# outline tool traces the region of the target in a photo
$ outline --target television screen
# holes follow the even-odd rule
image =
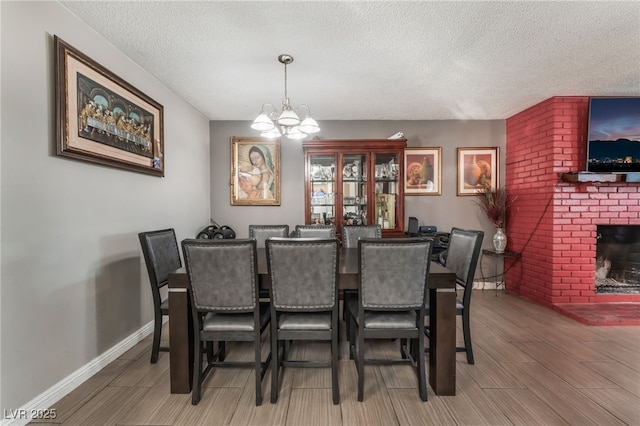
[[[640,172],[640,97],[595,97],[590,99],[589,116],[587,171],[592,172],[610,172],[619,173]]]

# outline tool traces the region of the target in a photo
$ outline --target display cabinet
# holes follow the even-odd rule
[[[404,189],[401,177],[404,176],[403,153],[407,139],[370,139],[364,140],[342,139],[340,140],[313,140],[302,142],[305,158],[305,220],[307,224],[334,224],[340,238],[341,229],[344,224],[355,225],[380,224],[383,231],[383,236],[398,236],[404,234]]]

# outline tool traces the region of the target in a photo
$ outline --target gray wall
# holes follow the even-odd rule
[[[210,216],[209,121],[97,34],[55,2],[1,2],[0,6],[1,20],[1,217],[0,345],[1,409],[18,409],[152,321],[152,300],[137,237],[139,231],[175,227],[179,239],[194,235]],[[166,177],[162,178],[56,157],[54,145],[53,37],[54,33],[145,93],[164,106]]]
[[[322,132],[318,135],[323,139],[344,139],[385,138],[399,131],[404,133],[409,147],[442,147],[442,196],[405,196],[405,229],[409,216],[417,217],[421,225],[436,225],[440,231],[448,231],[454,226],[486,230],[485,246],[490,245],[490,239],[495,231],[483,215],[479,213],[473,197],[456,195],[456,165],[457,147],[499,147],[501,160],[499,178],[504,183],[505,122],[501,120],[485,121],[467,121],[445,120],[441,121],[320,121]],[[211,170],[212,182],[221,184],[211,184],[211,210],[213,218],[220,224],[226,224],[234,228],[238,237],[246,237],[248,233],[247,225],[251,223],[262,224],[289,224],[291,228],[304,222],[304,159],[301,141],[281,138],[281,160],[282,168],[281,207],[230,206],[231,136],[258,136],[250,127],[250,122],[230,121],[211,121]]]

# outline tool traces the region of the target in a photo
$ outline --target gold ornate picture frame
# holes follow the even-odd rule
[[[153,175],[163,177],[165,170],[163,123],[163,106],[128,83],[59,38],[54,36],[56,85],[55,89],[57,138],[56,151],[57,155]]]
[[[457,195],[460,196],[476,195],[487,187],[497,189],[499,181],[499,147],[464,147],[462,148],[457,148]]]
[[[404,183],[404,195],[441,195],[441,147],[421,147],[419,148],[405,148],[404,153],[404,168],[405,172]]]
[[[232,137],[231,201],[231,205],[238,206],[280,206],[280,140],[276,140],[259,137]]]

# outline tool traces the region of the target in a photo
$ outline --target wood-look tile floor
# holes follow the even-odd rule
[[[151,341],[150,337],[137,345],[54,405],[57,412],[56,424],[71,425],[520,425],[640,425],[640,326],[587,326],[549,309],[508,294],[477,290],[472,296],[472,334],[476,365],[467,365],[464,353],[457,354],[457,396],[439,397],[429,388],[429,401],[420,402],[416,379],[410,366],[365,366],[365,401],[357,402],[355,363],[347,358],[347,344],[342,343],[339,376],[341,404],[332,405],[330,369],[284,369],[277,405],[270,403],[270,369],[263,383],[263,405],[255,407],[253,372],[248,369],[219,369],[209,376],[204,384],[201,402],[196,406],[191,405],[191,395],[169,394],[169,354],[162,351],[157,364],[149,364]],[[327,358],[329,354],[328,344],[311,342],[294,346],[297,356]],[[395,356],[398,347],[395,341],[375,341],[368,348],[376,357]],[[228,344],[229,358],[249,360],[253,353],[249,344]],[[166,325],[162,337],[169,336]]]

